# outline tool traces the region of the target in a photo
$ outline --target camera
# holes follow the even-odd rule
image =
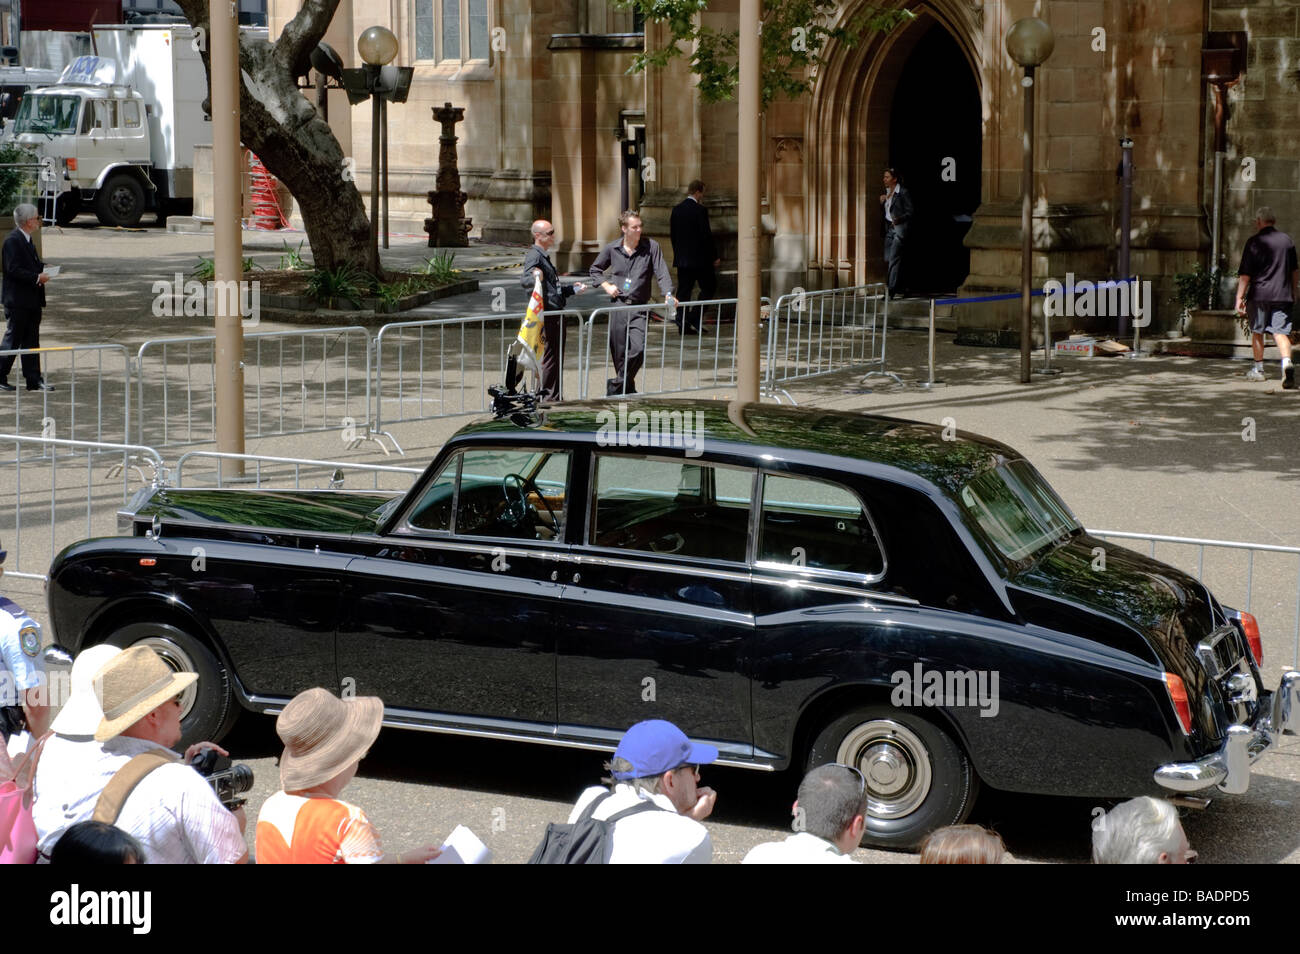
[[[214,749],[205,749],[194,757],[189,764],[208,782],[221,802],[228,810],[235,811],[244,805],[248,799],[240,797],[252,788],[254,781],[254,773],[247,765],[232,763],[230,758],[222,756]]]

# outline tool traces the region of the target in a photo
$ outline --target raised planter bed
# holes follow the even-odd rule
[[[308,271],[274,271],[248,274],[247,280],[261,282],[260,303],[263,316],[271,320],[304,323],[329,323],[382,324],[401,314],[439,299],[478,290],[479,282],[475,279],[465,279],[423,290],[396,300],[388,300],[371,295],[354,298],[336,298],[321,302],[306,292]],[[413,277],[404,273],[390,273],[393,280],[398,281]]]

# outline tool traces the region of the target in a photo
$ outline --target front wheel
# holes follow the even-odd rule
[[[809,753],[808,770],[833,761],[859,769],[867,786],[868,811],[862,844],[899,849],[915,849],[931,831],[966,820],[978,792],[978,778],[964,752],[942,728],[927,720],[895,707],[865,707],[836,718],[819,734]]]
[[[100,223],[106,226],[129,228],[137,225],[145,209],[145,197],[143,188],[137,178],[131,174],[121,173],[109,178],[98,192],[95,201],[95,210]]]
[[[116,630],[106,642],[124,648],[138,645],[150,646],[175,672],[196,672],[200,678],[182,693],[182,738],[177,748],[181,750],[194,742],[208,740],[219,742],[230,729],[239,713],[239,707],[234,697],[231,677],[218,657],[200,640],[188,632],[169,623],[144,622],[128,624]]]

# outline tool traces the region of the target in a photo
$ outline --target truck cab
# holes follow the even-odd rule
[[[14,121],[14,138],[18,143],[33,148],[42,167],[39,176],[42,210],[61,224],[66,224],[88,205],[106,226],[135,226],[146,208],[157,204],[150,173],[150,141],[144,100],[140,93],[123,85],[64,83],[34,90],[24,97]]]

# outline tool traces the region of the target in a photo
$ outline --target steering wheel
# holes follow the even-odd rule
[[[529,525],[529,509],[526,499],[529,493],[535,494],[545,509],[550,520],[551,529],[559,528],[558,518],[544,495],[533,480],[517,473],[511,473],[502,478],[502,489],[506,503],[506,507],[501,516],[503,520],[512,526],[522,528]],[[512,481],[516,498],[512,498]]]

